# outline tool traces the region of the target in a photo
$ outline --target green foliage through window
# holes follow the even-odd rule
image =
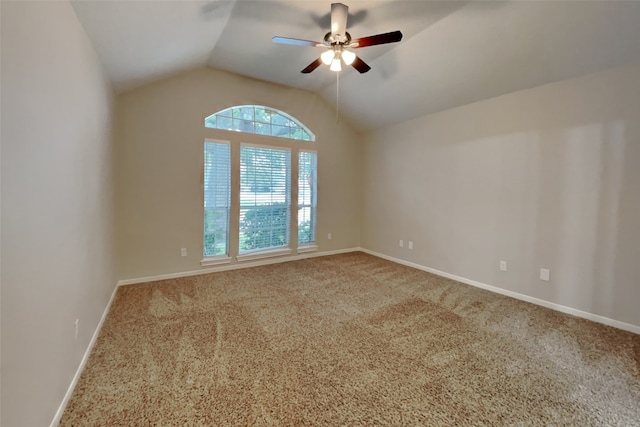
[[[296,119],[286,113],[279,110],[263,106],[253,105],[247,105],[232,107],[218,112],[210,116],[205,119],[205,127],[219,129],[285,138],[307,141],[315,141],[315,136],[309,129]]]
[[[204,214],[204,257],[222,255],[227,254],[227,244],[228,240],[227,235],[228,223],[228,219],[227,215],[228,209],[218,209],[206,208]]]
[[[246,251],[274,247],[284,246],[288,244],[289,214],[289,208],[287,204],[283,203],[277,203],[272,205],[258,206],[247,211],[240,223],[240,251]]]
[[[231,201],[230,196],[230,147],[228,143],[221,142],[205,141],[204,146],[204,232],[203,253],[205,257],[224,255],[228,254],[228,237],[230,205]]]
[[[291,155],[290,150],[277,148],[242,145],[240,152],[240,242],[239,253],[259,249],[267,249],[283,246],[289,246],[290,206]]]
[[[316,185],[317,179],[317,153],[310,151],[299,151],[299,158],[298,191],[298,243],[302,245],[305,244],[311,244],[315,242],[316,215],[317,205],[317,189]]]

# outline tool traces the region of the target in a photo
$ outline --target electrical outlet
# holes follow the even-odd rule
[[[408,241],[408,249],[411,249],[409,250],[413,249],[413,241]]]
[[[332,240],[332,233],[328,233],[327,238],[328,240]]]
[[[402,248],[404,247],[404,242],[403,240],[399,240],[399,247]]]
[[[81,319],[77,318],[74,323],[75,325],[75,340],[77,340],[79,335],[79,324],[80,320]]]
[[[541,268],[540,271],[540,280],[545,281],[549,281],[550,279],[550,270],[548,269]]]
[[[181,248],[181,255],[182,257],[186,257],[187,255],[187,248]]]
[[[500,271],[507,271],[507,262],[502,260],[501,260],[499,264]]]

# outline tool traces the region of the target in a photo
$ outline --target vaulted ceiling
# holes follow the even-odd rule
[[[349,7],[348,30],[354,38],[398,30],[405,35],[400,43],[358,49],[357,54],[373,68],[367,74],[360,74],[351,68],[341,70],[337,92],[337,74],[322,66],[309,75],[299,73],[323,51],[317,48],[276,44],[270,40],[274,35],[320,41],[330,28],[330,1],[257,1],[235,0],[185,1],[78,0],[72,4],[117,91],[124,91],[154,80],[197,67],[208,66],[263,80],[317,92],[333,105],[339,92],[340,111],[358,130],[366,131],[420,116],[507,93],[617,66],[640,62],[640,2],[628,1],[355,1],[343,0]]]

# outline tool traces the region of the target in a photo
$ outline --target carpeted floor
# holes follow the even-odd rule
[[[60,425],[68,426],[305,425],[350,426],[354,425],[497,426],[529,425],[576,426],[640,426],[640,336],[484,291],[361,253],[350,253],[241,270],[121,287]]]

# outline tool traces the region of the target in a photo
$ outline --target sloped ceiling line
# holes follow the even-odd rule
[[[349,31],[353,38],[399,30],[404,34],[403,42],[364,48],[358,53],[373,69],[361,75],[348,67],[340,75],[340,115],[358,131],[367,131],[431,113],[516,91],[609,68],[640,62],[640,2],[614,1],[485,1],[343,0],[350,8]],[[72,5],[117,91],[122,91],[193,68],[207,66],[261,80],[315,92],[332,104],[335,100],[335,75],[324,67],[307,76],[299,71],[318,57],[320,50],[309,47],[277,45],[270,40],[275,35],[320,41],[326,32],[331,1],[260,0],[156,1],[133,1],[121,0],[95,1],[73,0]]]

